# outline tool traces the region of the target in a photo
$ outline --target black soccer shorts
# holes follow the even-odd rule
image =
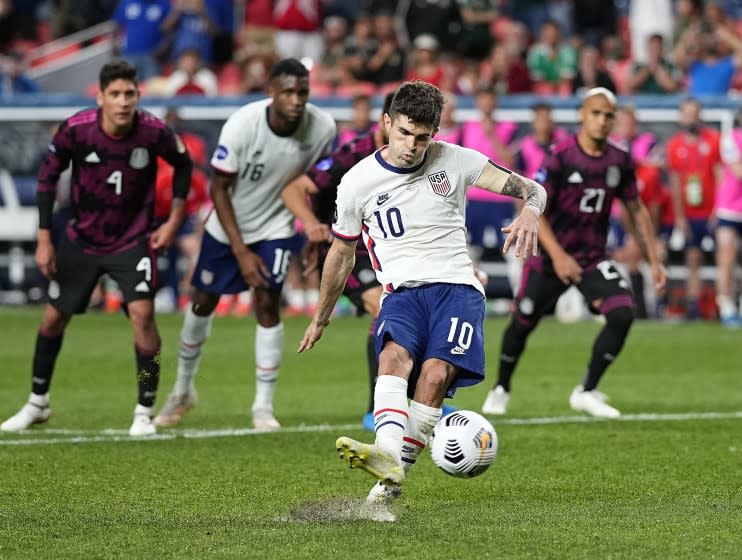
[[[517,314],[529,321],[537,321],[546,314],[552,311],[558,299],[569,287],[558,278],[550,261],[542,257],[532,257],[525,263],[520,288],[515,301]],[[619,271],[612,260],[603,260],[595,266],[588,268],[583,272],[581,282],[575,285],[582,294],[593,312],[601,314],[601,309],[593,308],[592,303],[597,300],[601,301],[604,309],[606,304],[629,307],[633,305],[633,299],[630,289],[630,284]]]
[[[103,255],[92,255],[84,252],[80,245],[66,237],[56,252],[57,271],[49,285],[48,292],[49,302],[62,313],[71,314],[80,314],[86,311],[90,297],[101,276],[107,273],[118,285],[126,303],[137,300],[154,298],[157,285],[157,275],[156,256],[149,246],[149,241],[145,237],[133,248],[115,253]]]

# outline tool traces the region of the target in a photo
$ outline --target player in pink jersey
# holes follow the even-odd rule
[[[721,155],[723,163],[723,174],[721,183],[717,191],[714,212],[717,220],[716,239],[716,261],[718,269],[717,282],[717,299],[722,325],[732,328],[739,328],[742,324],[734,299],[734,273],[737,262],[738,240],[742,233],[742,127],[736,127],[721,137]]]
[[[157,431],[151,417],[160,375],[160,338],[155,321],[153,301],[157,285],[155,252],[172,244],[184,217],[184,204],[190,185],[192,164],[183,142],[160,120],[148,113],[137,109],[139,98],[136,69],[127,62],[113,60],[102,67],[99,77],[98,109],[84,110],[67,119],[56,133],[40,169],[38,190],[39,228],[36,261],[41,271],[49,280],[49,298],[37,337],[32,368],[32,394],[20,411],[0,426],[3,431],[21,431],[50,417],[49,392],[55,362],[61,348],[64,334],[73,314],[84,313],[94,288],[103,274],[109,274],[122,290],[127,306],[127,313],[133,329],[138,387],[138,400],[129,434],[133,436],[152,435]],[[67,226],[65,238],[57,249],[52,245],[50,228],[58,178],[72,164],[71,193],[71,219]],[[158,155],[174,167],[172,204],[168,219],[157,228],[154,213],[156,193],[155,186]]]

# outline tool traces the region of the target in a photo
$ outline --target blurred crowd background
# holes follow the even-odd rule
[[[179,110],[196,102],[201,109],[231,96],[260,95],[265,90],[271,65],[280,58],[296,56],[310,69],[312,100],[338,106],[339,143],[373,128],[382,96],[407,79],[423,79],[446,91],[447,107],[439,138],[481,150],[499,163],[533,176],[548,145],[574,129],[575,117],[561,118],[551,105],[574,101],[588,88],[604,86],[619,94],[622,103],[614,139],[632,150],[643,198],[653,216],[673,281],[667,294],[657,298],[643,280],[644,269],[617,208],[610,246],[641,297],[639,315],[668,319],[721,319],[726,326],[739,327],[737,294],[739,237],[742,232],[742,213],[719,223],[717,193],[742,179],[732,154],[725,159],[723,146],[737,146],[731,121],[724,130],[724,115],[714,117],[713,109],[742,92],[742,0],[69,0],[0,0],[0,108],[22,101],[24,107],[44,106],[61,94],[74,94],[92,103],[99,63],[116,55],[127,59],[138,67],[144,101],[161,99],[162,114],[186,139],[197,166],[189,209],[193,227],[185,231],[176,249],[162,263],[169,279],[159,303],[161,310],[174,310],[187,303],[188,269],[199,244],[200,220],[208,209],[208,158],[225,115],[187,119]],[[12,205],[16,224],[27,224],[33,211],[35,172],[55,123],[65,117],[29,118],[7,115],[0,119],[0,197],[7,213]],[[499,228],[513,216],[512,204],[474,194],[471,199],[491,205],[468,216],[473,254],[491,278],[487,287],[493,313],[506,313],[520,266],[501,256]],[[33,271],[33,231],[21,235],[0,216],[0,303],[24,303],[41,299],[43,283]],[[286,302],[289,313],[311,313],[317,297],[317,278],[306,280],[295,270],[287,285]],[[669,116],[641,119],[641,96],[666,96],[674,110]],[[527,115],[511,119],[497,108],[502,99],[528,99]],[[250,313],[249,293],[220,305],[220,313]],[[117,312],[116,287],[104,286],[95,305]],[[564,301],[562,317],[580,318],[586,313],[579,300]],[[687,195],[692,187],[702,194],[673,199],[673,188]],[[59,220],[64,220],[64,185],[58,202]],[[159,210],[167,215],[167,194],[163,192]],[[684,204],[684,218],[674,212],[677,204]],[[167,186],[166,165],[158,182]]]

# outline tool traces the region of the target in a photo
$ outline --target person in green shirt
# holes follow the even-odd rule
[[[664,94],[677,92],[681,84],[682,76],[678,69],[663,57],[664,41],[662,34],[652,34],[648,40],[647,62],[643,63],[635,62],[632,67],[627,83],[628,91],[633,94]]]
[[[559,24],[551,19],[543,24],[540,33],[540,41],[532,46],[529,50],[527,58],[527,65],[532,79],[537,82],[544,82],[553,86],[556,91],[565,89],[571,92],[571,80],[576,75],[577,63],[576,51],[572,46],[561,40],[561,30]]]

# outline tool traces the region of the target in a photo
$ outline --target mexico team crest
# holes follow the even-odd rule
[[[431,186],[434,193],[439,195],[445,197],[449,194],[451,187],[450,183],[445,171],[442,171],[428,175]]]
[[[606,185],[611,188],[615,188],[620,184],[621,180],[621,172],[619,166],[612,165],[607,168],[605,179]]]
[[[141,147],[137,147],[132,150],[130,157],[129,163],[132,168],[139,169],[143,169],[147,167],[149,163],[149,154],[146,148]]]

